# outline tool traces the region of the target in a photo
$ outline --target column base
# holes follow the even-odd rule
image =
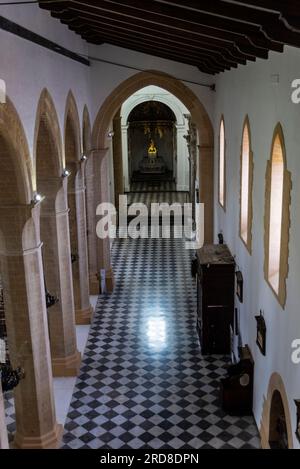
[[[79,373],[81,362],[81,354],[78,350],[71,356],[60,358],[52,358],[52,372],[54,377],[66,377],[77,376]]]
[[[99,295],[100,291],[99,280],[97,276],[97,274],[91,274],[89,280],[89,285],[90,295]]]
[[[75,321],[76,325],[86,325],[90,324],[92,320],[93,310],[92,306],[87,307],[89,308],[79,310],[75,310]]]
[[[108,293],[112,293],[114,288],[114,274],[112,268],[110,268],[106,273],[106,285],[107,291]]]
[[[58,449],[61,444],[63,433],[63,425],[57,424],[57,422],[53,430],[47,434],[36,437],[27,437],[20,434],[16,432],[15,438],[13,444],[13,448],[20,449]]]

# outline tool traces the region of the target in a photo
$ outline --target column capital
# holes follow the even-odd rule
[[[105,148],[97,149],[93,149],[92,148],[91,153],[93,156],[102,160],[108,154],[109,148],[107,147]]]

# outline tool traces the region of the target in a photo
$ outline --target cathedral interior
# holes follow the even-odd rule
[[[205,449],[300,449],[300,327],[299,300],[300,264],[298,241],[300,234],[299,188],[300,162],[300,4],[295,0],[218,0],[210,2],[148,0],[50,1],[15,1],[0,2],[0,449],[200,450]]]

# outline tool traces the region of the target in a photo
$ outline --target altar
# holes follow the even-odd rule
[[[158,155],[158,151],[153,140],[151,140],[150,143],[149,148],[148,146],[147,156],[144,156],[139,166],[140,172],[143,174],[164,174],[166,171],[166,166],[163,157],[162,157]]]

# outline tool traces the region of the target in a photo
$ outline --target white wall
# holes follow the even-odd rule
[[[300,312],[299,308],[300,270],[299,242],[300,234],[300,211],[299,206],[300,192],[300,106],[291,102],[291,82],[300,76],[300,51],[293,48],[286,48],[285,54],[271,53],[269,61],[258,60],[246,66],[240,66],[237,71],[227,72],[217,78],[217,87],[214,123],[215,127],[215,199],[217,207],[215,214],[215,235],[222,228],[225,240],[236,257],[236,261],[243,273],[244,281],[244,304],[239,306],[240,312],[243,342],[250,345],[255,361],[255,374],[254,411],[256,420],[259,426],[262,411],[263,397],[266,393],[270,376],[275,370],[282,376],[289,400],[293,429],[294,433],[296,425],[296,409],[293,400],[300,397],[300,365],[293,364],[291,360],[291,344],[293,340],[300,337]],[[287,303],[283,311],[264,279],[263,267],[264,257],[264,232],[263,228],[266,162],[270,158],[271,144],[274,129],[278,122],[282,123],[285,139],[288,169],[292,174],[291,227],[289,249],[289,273],[287,283]],[[253,209],[254,207],[252,256],[249,255],[239,237],[239,181],[240,151],[243,123],[247,113],[250,119],[254,165]],[[226,214],[218,204],[217,184],[218,164],[218,138],[221,115],[224,114],[226,137],[226,167],[227,189]],[[256,335],[256,323],[254,316],[258,314],[261,308],[264,312],[267,328],[267,350],[266,357],[262,356],[255,343]],[[295,447],[300,447],[298,441],[294,438]],[[278,79],[273,75],[279,75],[279,83],[273,83]]]
[[[195,67],[190,66],[144,54],[106,44],[99,46],[90,45],[89,50],[90,56],[121,64],[136,67],[141,70],[155,70],[167,73],[177,78],[182,78],[185,85],[193,91],[205,107],[211,119],[213,118],[213,106],[214,94],[209,88],[185,82],[184,79],[193,81],[199,83],[211,84],[215,82],[215,77],[202,73]],[[138,73],[138,70],[123,67],[118,65],[114,65],[93,61],[92,67],[91,92],[93,97],[92,120],[94,120],[100,107],[103,103],[106,97],[119,85],[125,80]]]
[[[90,110],[89,80],[90,68],[47,49],[4,31],[0,29],[0,79],[6,80],[7,94],[15,106],[24,126],[31,152],[33,147],[35,119],[37,106],[41,91],[46,87],[52,96],[58,114],[62,135],[64,128],[64,116],[66,100],[69,90],[73,92],[78,107],[79,117],[81,122],[83,110],[85,103]],[[22,6],[13,6],[1,7],[1,15],[75,52],[82,54],[87,54],[87,44],[80,37],[69,30],[57,20],[51,17],[49,12],[42,10],[36,5],[24,5]]]

